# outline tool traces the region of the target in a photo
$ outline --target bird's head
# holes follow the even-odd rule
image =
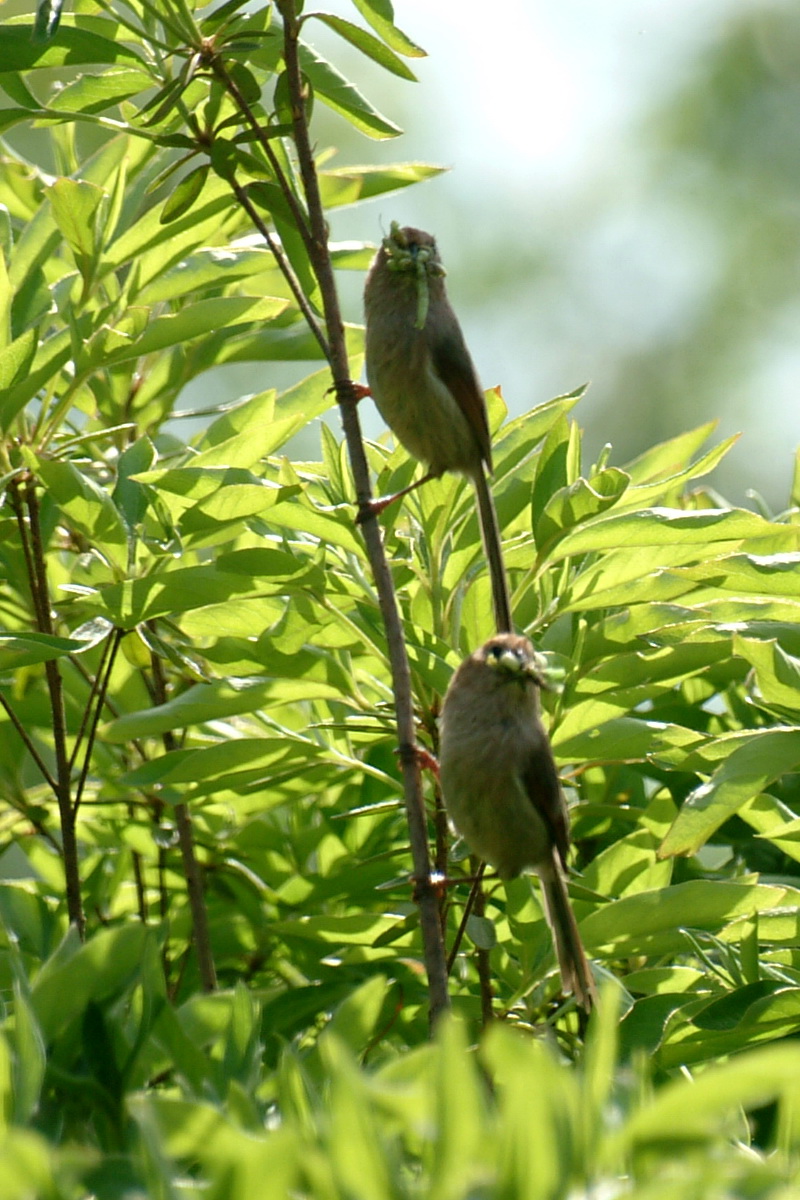
[[[541,688],[548,687],[543,671],[543,663],[528,639],[514,634],[503,634],[491,639],[484,645],[479,653],[488,668],[505,681],[523,684],[530,682]]]

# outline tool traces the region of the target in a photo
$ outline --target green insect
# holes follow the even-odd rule
[[[441,264],[432,260],[432,250],[428,247],[408,247],[398,222],[391,222],[390,234],[384,238],[382,243],[388,257],[388,268],[394,272],[415,272],[417,285],[417,306],[415,328],[424,329],[430,303],[429,286],[429,275],[443,276],[447,273]]]

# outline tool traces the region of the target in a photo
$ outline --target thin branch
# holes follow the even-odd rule
[[[197,951],[199,968],[202,985],[205,991],[214,991],[217,986],[216,972],[212,953],[201,871],[195,852],[193,827],[189,808],[186,803],[175,804],[175,815],[184,869],[186,875],[188,896],[192,915],[195,947]]]
[[[12,792],[4,797],[7,806],[15,818],[21,818],[30,823],[39,835],[60,855],[62,848],[57,838],[46,826],[38,813],[42,809],[34,802],[28,800],[27,796],[20,796]]]
[[[469,919],[478,896],[481,892],[481,885],[486,865],[482,862],[472,880],[472,887],[465,906],[461,921],[448,957],[447,964],[448,975],[452,971],[466,928]]]
[[[58,790],[56,781],[38,752],[32,740],[5,697],[0,692],[0,704],[6,712],[32,758],[55,795]]]
[[[44,629],[47,618],[41,607],[41,597],[39,593],[37,572],[35,567],[28,522],[21,492],[22,478],[17,476],[9,487],[9,496],[16,516],[21,543],[25,560],[32,605],[38,629]],[[24,481],[27,482],[30,476],[26,476]]]
[[[486,947],[477,946],[476,962],[479,984],[481,1003],[482,1024],[485,1028],[493,1018],[493,994],[490,961],[490,952]],[[486,896],[479,883],[474,906],[476,917],[485,917]]]
[[[197,954],[201,981],[205,991],[214,991],[217,985],[216,973],[211,948],[207,913],[201,869],[195,853],[195,844],[190,812],[187,803],[178,803],[174,809],[193,925],[193,941]],[[151,661],[154,690],[158,705],[166,702],[166,683],[161,660],[155,652],[151,651]],[[175,736],[168,730],[163,736],[164,747],[167,752],[177,747]]]
[[[232,175],[228,181],[238,200],[265,241],[288,285],[297,304],[306,320],[326,359],[330,360],[330,349],[316,316],[304,293],[302,288],[280,243],[273,235],[253,204],[246,190]]]
[[[121,628],[116,628],[109,642],[105,664],[98,690],[97,697],[86,747],[83,766],[75,792],[75,797],[73,803],[73,813],[77,814],[88,774],[97,730],[116,657],[124,632]],[[98,672],[98,680],[102,674]],[[87,708],[91,703],[91,696]]]
[[[78,754],[92,711],[92,705],[103,675],[112,639],[108,637],[103,646],[100,663],[93,679],[89,675],[90,692],[86,702],[80,726],[74,740],[72,752],[70,758],[70,770],[74,769]]]
[[[291,212],[297,230],[302,238],[308,252],[312,254],[312,235],[309,225],[309,220],[302,208],[275,152],[248,102],[228,72],[222,59],[217,52],[205,57],[211,69],[223,85],[254,132],[272,170]]]
[[[143,867],[143,856],[137,851],[132,851],[132,861],[135,884],[137,899],[137,905],[140,919],[143,924],[146,924],[148,920],[148,908]]]
[[[45,674],[49,691],[56,766],[55,791],[59,809],[67,905],[69,920],[76,925],[80,938],[85,936],[85,920],[82,905],[75,818],[71,801],[71,773],[67,747],[67,731],[62,678],[58,660],[45,662]],[[26,498],[30,535],[30,552],[33,574],[30,580],[31,589],[38,593],[37,615],[40,631],[52,636],[53,628],[47,577],[46,558],[39,517],[39,506],[35,480],[31,477],[27,482]]]
[[[428,978],[431,1022],[449,1007],[446,965],[436,890],[431,880],[426,818],[416,746],[416,734],[410,672],[390,568],[387,561],[377,520],[371,515],[362,526],[386,632],[393,683],[398,739],[415,879],[415,893],[419,907],[424,956]],[[363,512],[371,497],[370,480],[348,361],[346,344],[315,163],[308,130],[299,57],[299,26],[294,0],[277,0],[284,27],[284,60],[291,103],[294,137],[311,229],[308,253],[320,287],[330,349],[330,361],[355,483],[359,509]]]

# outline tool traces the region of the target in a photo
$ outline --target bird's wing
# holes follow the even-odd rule
[[[556,766],[548,741],[531,752],[522,771],[522,778],[525,789],[535,809],[542,819],[550,833],[562,864],[565,869],[570,840],[568,812],[561,788]]]
[[[485,403],[471,358],[459,326],[455,320],[434,339],[431,351],[434,369],[456,400],[477,440],[481,456],[490,472],[492,465],[491,442]]]

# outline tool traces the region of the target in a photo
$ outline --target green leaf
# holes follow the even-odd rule
[[[157,487],[162,499],[176,516],[189,511],[220,514],[227,509],[230,515],[227,519],[234,519],[238,509],[240,515],[255,515],[295,495],[299,487],[283,488],[240,468],[191,466],[182,468],[157,470],[143,472],[136,477],[138,482]],[[184,517],[183,530],[195,530],[190,518]]]
[[[622,716],[599,721],[597,704],[571,704],[565,716],[552,733],[552,743],[560,759],[567,762],[638,762],[661,757],[666,751],[678,746],[691,746],[697,743],[698,733],[676,724],[668,724],[631,716]],[[619,711],[615,704],[612,711]]]
[[[536,528],[537,544],[541,547],[552,542],[566,530],[590,520],[616,504],[628,487],[630,476],[616,468],[607,468],[588,480],[580,478],[570,485],[560,488],[551,496],[538,520]]]
[[[133,477],[149,469],[157,459],[154,445],[148,437],[141,437],[126,448],[119,457],[117,465],[117,481],[112,494],[112,498],[125,520],[129,529],[135,530],[144,517],[150,504],[148,490]]]
[[[320,189],[323,203],[326,208],[343,206],[410,186],[444,173],[449,168],[417,162],[379,166],[357,166],[319,171]]]
[[[378,112],[361,94],[354,85],[348,82],[332,65],[322,58],[308,45],[301,43],[299,49],[301,65],[304,73],[312,84],[315,94],[331,108],[344,117],[356,128],[366,135],[376,139],[395,137],[402,133],[401,129]]]
[[[0,393],[10,391],[14,384],[28,375],[35,357],[38,344],[36,329],[30,329],[0,350]],[[0,401],[0,413],[5,407],[4,403]]]
[[[55,955],[43,966],[34,983],[31,995],[32,1007],[46,1042],[52,1042],[60,1038],[71,1023],[80,1019],[90,1001],[98,1004],[118,995],[136,978],[140,970],[146,940],[153,936],[153,932],[138,922],[130,922],[120,927],[99,932],[87,942],[67,955]]]
[[[407,65],[383,42],[358,26],[340,17],[321,12],[313,12],[308,16],[321,21],[371,59],[393,74],[409,81],[416,82],[416,77]]]
[[[800,596],[800,553],[785,553],[781,554],[749,554],[731,555],[720,561],[713,559],[685,568],[683,572],[687,577],[711,587],[723,588],[727,591],[785,598]],[[774,536],[780,527],[773,526],[754,514],[750,514],[754,522],[763,520],[765,538],[771,530]],[[793,538],[796,534],[788,527],[784,527],[789,538]],[[750,536],[757,536],[755,525]]]
[[[662,481],[681,474],[689,465],[692,456],[708,438],[717,426],[718,421],[709,421],[688,432],[680,434],[673,438],[649,448],[625,466],[631,477],[633,486],[639,486],[657,481]]]
[[[269,436],[264,430],[275,418],[276,390],[271,388],[229,406],[213,421],[209,424],[196,444],[198,455],[192,465],[208,466],[225,465],[251,468],[267,451],[261,448],[269,443]],[[257,429],[255,454],[247,451],[247,436]],[[225,458],[216,457],[224,452]]]
[[[206,185],[202,206],[165,226],[160,221],[160,213],[156,205],[148,207],[140,218],[109,246],[104,259],[104,269],[111,272],[128,263],[137,262],[142,273],[142,286],[180,261],[187,253],[196,251],[203,245],[219,243],[226,227],[226,220],[236,213],[229,186],[222,180],[210,177]]]
[[[551,424],[537,461],[535,478],[531,498],[531,526],[537,539],[537,545],[541,545],[538,530],[548,503],[559,490],[569,485],[567,464],[569,445],[569,424],[563,410],[555,422]]]
[[[46,43],[35,41],[35,27],[30,25],[5,25],[0,28],[0,73],[96,63],[139,62],[138,56],[124,43],[114,40],[113,32],[107,37],[91,31],[62,24],[53,39]],[[98,21],[97,26],[107,26],[112,32],[116,27],[112,22]]]
[[[14,1019],[13,1040],[15,1052],[14,1069],[14,1120],[21,1125],[29,1123],[38,1109],[42,1085],[45,1077],[47,1057],[44,1041],[30,998],[27,986],[21,986],[17,981],[14,988]]]
[[[390,0],[353,0],[354,5],[362,15],[390,48],[407,57],[426,57],[426,52],[405,35],[394,23],[394,12]]]
[[[739,1055],[729,1062],[715,1065],[698,1075],[676,1079],[666,1084],[637,1112],[631,1115],[616,1139],[622,1148],[663,1147],[666,1133],[673,1146],[680,1137],[690,1144],[719,1127],[723,1117],[739,1108],[759,1107],[784,1094],[791,1095],[800,1069],[800,1051],[787,1044],[778,1047],[766,1048]]]
[[[723,822],[736,813],[740,807],[768,788],[779,776],[796,769],[800,761],[800,729],[776,728],[758,731],[730,752],[708,782],[701,785],[689,795],[660,849],[661,856],[696,852]]]
[[[396,914],[382,915],[365,913],[341,916],[305,916],[292,920],[278,920],[274,926],[274,931],[289,939],[329,945],[361,945],[372,946],[383,936],[404,923],[404,918]]]
[[[685,489],[687,484],[711,472],[738,440],[738,435],[734,435],[713,448],[699,459],[672,475],[660,477],[655,481],[631,486],[621,503],[620,508],[638,508],[651,505],[664,497],[677,498]]]
[[[2,82],[2,88],[15,103],[34,112],[40,110],[40,103],[28,87],[21,75],[9,72],[5,72]]]
[[[54,35],[59,26],[63,5],[63,0],[38,0],[34,33],[34,42],[43,43],[49,41]]]
[[[74,638],[64,638],[33,632],[17,634],[0,634],[0,671],[12,671],[22,667],[53,660],[69,654],[79,653],[89,648],[94,643]]]
[[[243,468],[252,467],[274,452],[307,423],[302,414],[281,419],[268,418],[261,422],[251,421],[237,434],[200,452],[193,461],[193,469],[212,467],[221,464]]]
[[[294,576],[299,587],[304,580],[307,587],[314,581],[315,570],[284,551],[263,549],[260,563],[264,570],[263,577],[224,569],[223,564],[233,563],[234,555],[222,556],[216,562],[200,566],[161,571],[145,578],[129,580],[100,589],[94,600],[118,627],[129,629],[146,620],[169,614],[175,615],[208,605],[221,603],[235,596],[281,594],[289,590]]]
[[[153,86],[153,79],[146,71],[135,68],[124,67],[105,71],[101,75],[82,74],[54,94],[48,102],[49,109],[57,113],[98,113],[116,105],[120,102]]]
[[[735,543],[745,539],[773,538],[780,535],[777,527],[755,513],[738,509],[713,509],[693,511],[659,507],[600,518],[572,531],[558,543],[551,556],[555,560],[566,556],[600,550],[614,550],[621,546],[628,548],[678,544],[682,547],[728,542]],[[730,556],[721,562],[711,561],[691,569],[693,579],[724,575],[739,563],[744,564],[750,560],[745,556],[736,557]]]
[[[524,1037],[501,1022],[490,1025],[482,1049],[482,1057],[496,1086],[499,1100],[496,1131],[498,1183],[497,1194],[504,1197],[524,1197],[528,1200],[548,1200],[569,1195],[579,1133],[576,1127],[578,1108],[577,1091],[579,1084],[576,1075],[560,1071],[556,1060],[541,1041]],[[538,1080],[535,1090],[528,1087],[531,1079]]]
[[[318,540],[322,545],[337,546],[346,551],[358,555],[363,554],[363,544],[354,524],[354,510],[348,506],[346,510],[337,510],[330,513],[311,506],[309,502],[278,503],[270,510],[269,521],[272,526],[299,533]]]
[[[55,221],[73,252],[77,266],[84,280],[91,279],[95,260],[98,250],[95,217],[104,194],[102,189],[86,181],[61,178],[45,189]]]
[[[182,178],[173,191],[163,207],[160,218],[161,224],[166,224],[182,216],[189,211],[202,192],[210,169],[209,163],[199,166]]]
[[[93,545],[120,567],[126,569],[128,558],[128,536],[125,524],[110,495],[92,479],[78,470],[71,462],[38,459],[37,472],[48,493],[67,518],[67,523],[85,535]]]
[[[765,703],[794,715],[800,710],[800,659],[786,652],[776,639],[753,638],[734,632],[733,639],[733,651],[748,661],[754,669],[759,693]]]
[[[175,299],[193,292],[212,290],[216,293],[222,288],[246,278],[272,271],[275,265],[273,256],[269,251],[255,248],[209,247],[188,255],[168,271],[156,277],[142,289],[137,298],[141,304],[149,305],[159,301]]]
[[[262,776],[270,765],[283,760],[287,750],[294,757],[306,755],[317,748],[312,740],[298,738],[296,742],[285,736],[270,738],[244,738],[228,740],[207,747],[174,751],[149,761],[126,774],[123,778],[124,785],[135,787],[151,787],[155,784],[174,786],[184,784],[208,785],[216,780],[220,787],[228,787],[238,774],[255,769]],[[213,694],[206,689],[203,703],[208,704],[221,702],[219,691]],[[159,720],[164,716],[158,709],[153,709],[150,716]],[[229,695],[226,691],[223,702],[228,703]],[[218,685],[206,685],[212,689]]]
[[[755,884],[706,880],[696,880],[629,896],[599,907],[581,922],[581,934],[587,949],[593,954],[614,957],[636,955],[676,955],[687,951],[688,945],[683,929],[716,932],[738,918],[785,905],[795,905],[800,896],[794,889]]]
[[[270,321],[285,311],[288,302],[280,298],[232,296],[197,301],[174,313],[157,317],[148,324],[143,333],[104,356],[105,364],[118,363],[156,352],[224,328],[230,333],[238,324]]]

